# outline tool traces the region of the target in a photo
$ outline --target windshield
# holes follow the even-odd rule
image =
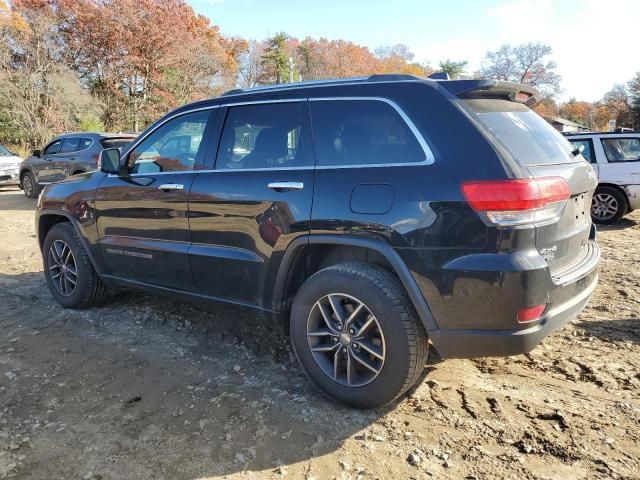
[[[501,100],[474,99],[464,101],[477,115],[480,121],[486,129],[514,158],[517,162],[524,166],[568,163],[582,160],[582,156],[575,156],[571,153],[573,149],[569,141],[540,116],[522,104]]]
[[[7,148],[2,145],[0,145],[0,156],[13,156],[13,153],[8,150]]]

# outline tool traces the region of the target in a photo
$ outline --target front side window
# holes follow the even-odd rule
[[[640,160],[640,138],[603,138],[601,140],[607,158],[609,162],[617,162],[636,161]]]
[[[51,155],[59,153],[61,147],[62,141],[63,140],[57,140],[52,143],[48,146],[46,148],[44,152],[44,155]]]
[[[597,163],[595,157],[593,149],[593,145],[591,139],[585,139],[577,140],[573,139],[569,141],[575,148],[579,148],[580,146],[584,146],[582,153],[582,155],[588,162],[593,163]]]
[[[202,140],[210,113],[209,109],[179,116],[169,121],[154,131],[131,151],[128,158],[129,173],[142,173],[147,174],[164,172],[193,170],[199,150],[203,144]]]
[[[288,168],[305,166],[305,158],[303,154],[301,111],[303,102],[282,102],[230,107],[227,116],[223,130],[216,165],[216,170]]]
[[[425,153],[417,139],[405,121],[391,105],[377,100],[322,100],[311,102],[312,125],[318,166],[374,165],[423,162],[426,158]]]

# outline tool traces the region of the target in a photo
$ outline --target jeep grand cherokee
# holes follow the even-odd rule
[[[241,305],[259,310],[286,327],[299,362],[312,381],[330,396],[353,407],[373,407],[389,403],[407,391],[422,377],[429,344],[444,358],[512,355],[527,352],[583,309],[596,285],[599,254],[589,210],[596,181],[592,168],[559,133],[528,108],[540,98],[536,91],[523,85],[489,80],[433,80],[400,75],[283,85],[232,91],[220,97],[183,106],[156,122],[122,153],[115,149],[102,151],[101,170],[46,187],[38,203],[36,220],[47,282],[54,298],[66,308],[85,308],[100,302],[106,287],[122,287]]]

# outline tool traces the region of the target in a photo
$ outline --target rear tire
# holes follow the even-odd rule
[[[38,197],[41,189],[36,183],[34,175],[30,172],[26,172],[22,174],[21,181],[21,185],[23,190],[26,197],[34,199]]]
[[[428,350],[427,336],[404,290],[394,275],[380,267],[364,263],[350,262],[329,267],[314,274],[302,285],[295,298],[292,308],[290,322],[291,339],[296,356],[305,372],[317,387],[333,399],[355,408],[376,408],[392,402],[412,387],[420,378],[426,362]],[[359,310],[351,321],[347,320],[355,310]]]
[[[59,304],[66,308],[75,309],[82,309],[94,306],[101,302],[105,294],[105,286],[95,272],[89,258],[77,233],[71,224],[65,222],[54,225],[47,234],[43,247],[43,262],[45,277],[52,295]]]
[[[594,194],[592,202],[591,211],[592,220],[596,223],[605,225],[617,223],[628,212],[628,202],[626,196],[619,190],[615,188],[606,186],[602,186],[597,188]]]

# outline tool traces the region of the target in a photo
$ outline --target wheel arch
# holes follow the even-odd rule
[[[100,275],[100,270],[87,241],[76,221],[68,212],[56,210],[44,210],[39,213],[37,220],[37,238],[41,252],[43,247],[46,236],[53,226],[60,223],[68,223],[73,227],[87,254],[96,273]]]
[[[437,325],[430,309],[409,269],[395,250],[386,242],[379,240],[341,235],[329,235],[304,235],[291,242],[284,254],[278,269],[273,293],[272,306],[274,311],[286,312],[290,306],[290,302],[300,286],[308,277],[317,271],[328,266],[352,260],[362,260],[364,255],[364,261],[382,266],[391,271],[396,276],[407,293],[422,323],[427,331],[437,329]],[[310,260],[309,252],[316,254],[314,259]]]

